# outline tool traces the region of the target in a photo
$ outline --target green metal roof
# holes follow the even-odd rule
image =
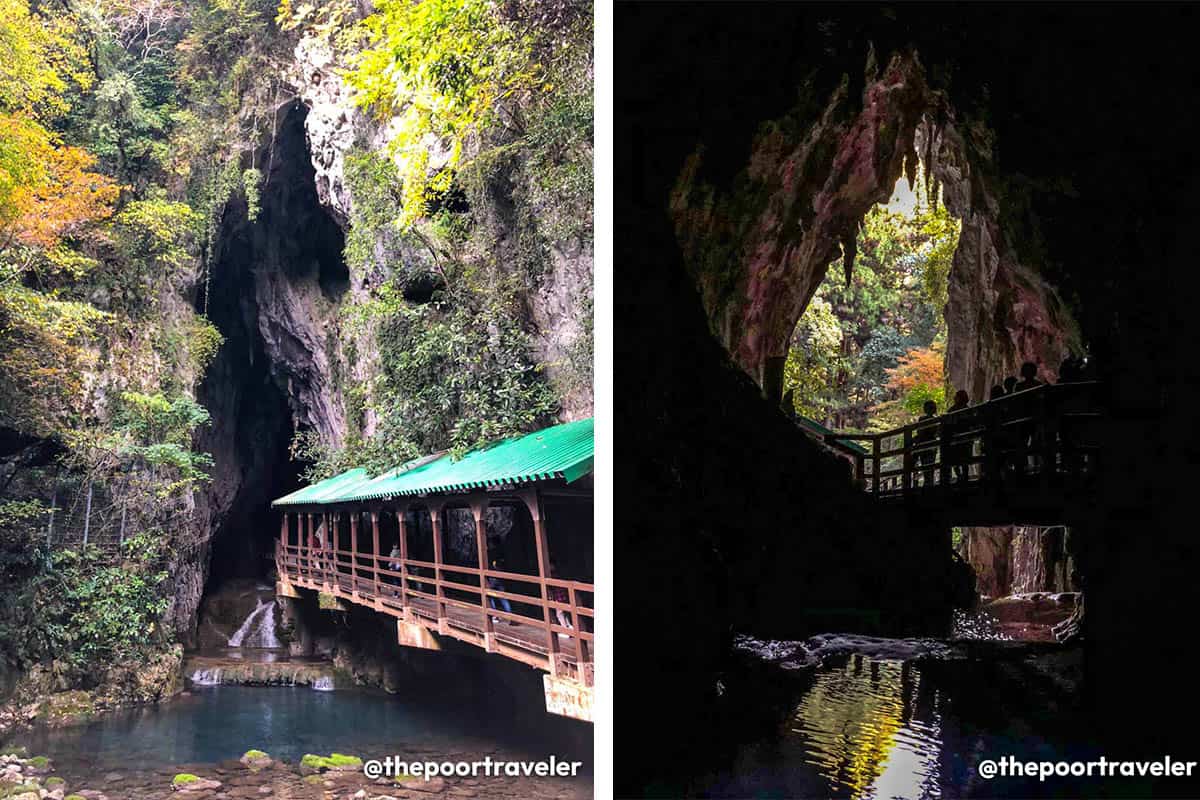
[[[560,478],[570,483],[592,471],[594,454],[594,419],[589,419],[558,425],[471,451],[456,462],[447,453],[436,454],[406,463],[371,479],[363,468],[356,468],[298,490],[273,501],[272,506],[332,504],[406,495],[418,495],[528,483]]]
[[[819,437],[830,436],[837,436],[837,432],[804,415],[796,414],[795,421],[802,427],[815,434]],[[838,444],[865,456],[868,451],[863,447],[852,441],[847,441],[838,439]]]

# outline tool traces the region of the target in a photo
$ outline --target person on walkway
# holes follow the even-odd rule
[[[930,447],[923,449],[917,449],[915,453],[915,462],[922,475],[922,487],[929,487],[933,485],[933,465],[936,459],[936,448]],[[919,445],[933,442],[937,437],[937,427],[931,424],[918,428],[913,438],[914,444]],[[926,400],[923,405],[923,414],[917,419],[918,423],[932,421],[937,415],[937,404],[931,400]]]
[[[490,608],[504,611],[509,614],[513,613],[510,601],[505,597],[488,597]],[[487,588],[499,592],[507,591],[504,582],[499,578],[488,575],[486,579]],[[504,571],[498,558],[492,558],[490,566],[491,570],[498,571]],[[508,619],[508,623],[515,626],[519,624],[518,620]],[[493,622],[497,624],[501,621],[499,617],[493,616]]]
[[[1037,453],[1041,440],[1038,423],[1036,417],[1037,407],[1029,402],[1024,402],[1014,410],[1026,419],[1016,426],[1019,447],[1026,452],[1016,462],[1022,474],[1039,466],[1040,459]],[[1038,369],[1036,363],[1027,361],[1022,364],[1020,372],[1022,379],[1015,387],[1014,392],[1019,393],[1042,386],[1043,382],[1037,379]]]
[[[1015,376],[1008,376],[1003,380],[1003,385],[1006,395],[1010,395],[1013,394],[1018,380]]]
[[[1082,359],[1068,353],[1060,365],[1058,373],[1058,382],[1059,384],[1079,382],[1082,369]]]
[[[314,568],[319,572],[323,572],[326,568],[326,558],[325,551],[326,547],[325,526],[324,520],[321,521],[315,533],[315,551]]]
[[[1043,382],[1037,379],[1038,369],[1036,363],[1027,361],[1022,364],[1020,371],[1022,380],[1015,385],[1014,391],[1019,392],[1025,391],[1043,385]]]
[[[968,472],[968,462],[973,452],[973,439],[962,442],[955,442],[956,435],[965,429],[962,421],[950,420],[947,424],[947,435],[950,440],[948,447],[949,461],[953,469],[955,482],[961,483],[966,481]],[[953,403],[946,413],[958,412],[967,409],[969,405],[969,396],[965,390],[958,390],[955,395]]]
[[[997,384],[992,387],[989,394],[989,401],[993,401],[1001,398],[1005,396],[1006,392],[1003,385]]]
[[[569,603],[569,594],[566,588],[559,586],[547,586],[548,599],[562,603]],[[574,628],[569,612],[558,608],[553,608],[554,614],[559,626],[570,629]],[[549,565],[549,577],[558,578],[558,571],[555,562],[551,561]],[[568,634],[559,633],[559,637],[566,637]]]
[[[393,572],[400,572],[402,568],[401,558],[401,554],[398,540],[391,549],[388,556],[389,560],[387,564],[387,569]],[[401,579],[398,575],[384,575],[384,581],[389,584],[396,585],[402,585]]]

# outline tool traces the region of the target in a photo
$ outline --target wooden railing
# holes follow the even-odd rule
[[[998,487],[1040,485],[1045,488],[1084,485],[1093,478],[1098,467],[1101,448],[1100,422],[1103,404],[1098,385],[1095,381],[1041,386],[882,433],[866,434],[828,434],[826,441],[846,453],[845,442],[861,442],[870,450],[866,455],[852,451],[856,478],[865,490],[881,498],[938,490],[953,491],[983,486]]]
[[[382,610],[442,634],[447,634],[591,687],[594,680],[594,586],[590,583],[446,563],[276,542],[277,573],[289,582]],[[507,600],[510,610],[502,609]]]

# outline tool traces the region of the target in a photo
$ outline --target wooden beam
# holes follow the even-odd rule
[[[407,523],[406,517],[407,511],[407,504],[396,510],[398,524],[399,538],[398,543],[400,554],[401,607],[405,610],[406,619],[408,615],[408,585],[407,576],[408,572]]]
[[[485,648],[489,652],[494,651],[494,641],[495,637],[492,616],[488,605],[487,592],[488,587],[487,578],[487,573],[490,566],[487,547],[485,514],[488,507],[488,499],[484,496],[472,496],[470,506],[475,523],[478,567],[480,571],[480,597]]]
[[[351,529],[351,562],[352,594],[357,595],[358,593],[357,567],[358,555],[358,525],[360,512],[356,511],[351,513],[350,517]]]
[[[373,576],[374,594],[377,599],[381,595],[380,588],[379,574],[380,560],[379,562],[380,552],[379,510],[372,510],[370,514],[372,530],[373,544],[373,568],[372,572]]]
[[[444,506],[430,504],[428,508],[431,517],[435,568],[435,589],[437,613],[439,624],[439,632],[444,633],[448,632],[447,618],[441,567],[443,562],[442,529],[442,514]]]
[[[547,646],[550,674],[555,677],[558,673],[558,660],[559,646],[557,634],[552,630],[548,591],[546,579],[551,573],[549,551],[539,495],[535,488],[522,493],[533,520],[539,575],[539,584],[543,614],[543,623],[547,638]]]

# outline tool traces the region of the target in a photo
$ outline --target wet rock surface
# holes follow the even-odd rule
[[[183,764],[149,768],[132,765],[130,769],[99,774],[48,769],[43,760],[21,752],[0,756],[0,797],[61,800],[68,797],[90,800],[160,800],[185,797],[194,800],[273,798],[306,800],[383,800],[387,798],[454,798],[483,797],[575,800],[592,796],[589,778],[462,777],[426,779],[411,777],[398,780],[366,777],[359,765],[302,772],[299,765],[273,760],[266,754],[258,758],[226,761],[210,764]],[[442,761],[475,761],[482,757],[476,753],[415,752],[411,747],[405,757]]]

